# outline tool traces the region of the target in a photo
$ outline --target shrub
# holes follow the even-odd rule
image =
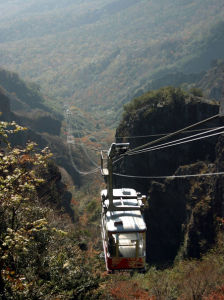
[[[120,300],[129,300],[133,299],[146,300],[153,300],[157,298],[151,297],[149,296],[148,292],[143,289],[139,287],[138,283],[134,282],[126,281],[119,281],[121,282],[117,282],[111,287],[110,292],[110,293],[113,298],[113,299]]]

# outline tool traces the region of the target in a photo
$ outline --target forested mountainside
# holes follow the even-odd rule
[[[45,106],[43,97],[36,88],[27,84],[19,78],[17,74],[6,71],[1,68],[0,75],[1,83],[0,98],[0,110],[1,112],[0,119],[7,122],[15,121],[20,125],[29,128],[24,132],[20,133],[16,137],[12,137],[11,142],[15,145],[20,145],[24,146],[30,140],[37,143],[39,148],[49,146],[54,155],[54,159],[58,165],[66,170],[78,187],[80,184],[80,176],[71,166],[70,157],[65,141],[60,138],[63,116],[56,114],[50,112],[49,108]],[[80,155],[77,149],[77,162]]]
[[[50,105],[51,99],[43,95],[40,90],[41,90],[40,86],[32,82],[28,82],[21,79],[21,78],[17,73],[6,70],[0,67],[0,85],[4,88],[5,92],[10,99],[10,105],[12,110],[18,114],[22,114],[25,119],[28,115],[32,121],[28,127],[35,126],[35,121],[39,119],[39,129],[36,128],[37,131],[43,131],[57,135],[60,135],[61,124],[60,124],[64,117],[64,106],[65,102],[61,105],[60,109],[57,113],[54,108]],[[81,130],[81,135],[87,135],[90,131],[90,127],[92,132],[96,127],[98,123],[83,112],[74,106],[75,114],[74,118],[76,119],[77,125]],[[45,118],[51,118],[52,122],[48,121],[48,127],[45,122],[41,124],[40,117]],[[60,121],[60,123],[56,124],[56,120]],[[41,126],[46,127],[41,129]],[[54,120],[54,126],[52,125]]]
[[[9,136],[24,132],[24,128],[13,123],[0,122],[0,199],[0,290],[0,300],[19,299],[99,299],[100,291],[98,290],[100,281],[99,272],[93,269],[93,265],[100,269],[100,261],[93,255],[92,261],[87,261],[92,251],[88,249],[87,243],[88,238],[81,224],[75,227],[73,223],[74,219],[74,213],[70,207],[71,194],[67,190],[67,186],[61,182],[61,175],[58,169],[51,159],[51,154],[47,148],[41,149],[35,148],[34,142],[29,142],[24,146],[13,146],[8,143]],[[5,99],[1,96],[0,100],[1,104]],[[64,207],[67,199],[68,207]]]
[[[90,235],[94,232],[94,228],[86,231],[85,220],[87,214],[92,227],[99,212],[95,204],[92,188],[92,197],[88,201],[85,211],[83,212],[85,197],[83,196],[82,201],[77,201],[72,192],[82,183],[80,175],[73,167],[71,163],[71,155],[75,157],[76,163],[83,158],[77,149],[69,154],[64,140],[59,137],[61,125],[61,120],[54,115],[42,110],[46,107],[42,102],[42,98],[15,75],[4,71],[9,77],[7,83],[3,80],[5,89],[0,86],[0,222],[0,299],[54,299],[58,297],[66,299],[98,299],[102,293],[99,289],[100,277],[99,273],[103,266],[98,256],[90,242]],[[94,247],[98,249],[99,238],[95,236]],[[13,112],[10,107],[11,101],[15,103]],[[39,100],[36,106],[34,100]],[[16,111],[18,103],[20,110]],[[20,126],[25,124],[27,128]],[[88,261],[91,256],[92,262]]]
[[[12,110],[22,111],[26,112],[26,111],[30,112],[32,110],[37,109],[41,109],[48,112],[51,110],[44,104],[44,99],[40,92],[40,87],[34,83],[29,83],[25,82],[21,79],[17,73],[10,72],[0,68],[0,81],[1,85],[5,90],[8,94],[11,99],[11,106]]]
[[[24,144],[27,139],[33,140],[41,147],[48,145],[50,146],[58,165],[66,169],[75,182],[75,185],[79,186],[81,179],[77,171],[71,165],[71,154],[77,167],[81,170],[88,170],[92,168],[92,164],[90,160],[96,160],[95,153],[97,152],[88,150],[88,156],[87,161],[83,156],[84,147],[93,148],[99,148],[103,145],[108,145],[108,139],[111,140],[111,134],[109,130],[103,126],[101,128],[101,122],[97,122],[74,106],[70,107],[71,113],[70,117],[72,126],[70,134],[74,136],[75,145],[70,153],[66,147],[68,131],[66,122],[64,118],[65,106],[63,105],[59,114],[49,107],[48,102],[48,98],[44,97],[40,91],[39,87],[32,83],[27,83],[20,78],[17,73],[11,72],[0,68],[0,76],[1,98],[2,99],[1,108],[4,112],[1,117],[2,120],[9,121],[15,121],[30,129],[20,138],[20,142]],[[98,135],[100,136],[102,144],[98,143],[99,139]],[[101,129],[103,132],[99,132]]]
[[[224,200],[222,194],[223,177],[216,177],[176,178],[171,176],[211,173],[222,170],[222,152],[223,138],[219,139],[215,136],[209,138],[162,149],[154,149],[153,151],[125,157],[122,163],[115,167],[116,172],[127,176],[115,176],[115,182],[118,187],[128,186],[148,195],[148,207],[145,217],[148,227],[148,235],[147,246],[148,258],[151,263],[170,263],[177,257],[187,258],[198,258],[214,244],[219,230],[219,218],[223,218]],[[123,119],[116,132],[116,139],[120,142],[130,142],[130,147],[134,148],[160,138],[165,134],[171,133],[217,114],[220,106],[214,101],[188,94],[177,88],[170,87],[147,93],[131,102],[125,106]],[[204,124],[193,129],[208,129],[223,125],[223,118],[216,118]],[[156,145],[180,139],[190,135],[198,135],[199,131],[190,131],[162,141]],[[152,178],[144,180],[144,176]]]
[[[1,121],[10,122],[15,122],[20,125],[25,126],[30,125],[27,130],[18,133],[9,137],[9,140],[13,146],[25,147],[26,144],[31,141],[36,143],[39,149],[49,146],[54,155],[53,159],[57,164],[65,169],[77,185],[81,184],[80,183],[79,175],[71,168],[68,153],[66,156],[66,148],[63,144],[60,138],[55,135],[52,135],[52,133],[44,133],[39,130],[37,119],[29,119],[27,116],[26,118],[22,115],[18,115],[12,112],[10,106],[10,100],[7,96],[5,91],[0,87],[0,113],[1,111],[0,119]],[[74,212],[72,211],[70,203],[71,199],[71,194],[67,193],[65,186],[61,181],[61,175],[59,170],[53,162],[45,172],[45,178],[49,185],[53,184],[56,188],[57,192],[55,194],[55,198],[51,196],[49,202],[57,203],[58,208],[65,208],[72,218],[74,218]],[[56,121],[49,116],[48,119],[45,115],[46,121],[46,125],[51,126],[51,122],[53,123],[52,125],[58,125]],[[42,190],[46,190],[46,186],[42,186]],[[42,127],[43,120],[40,120],[41,125]],[[63,148],[63,152],[61,152]]]
[[[198,86],[208,98],[217,100],[218,102],[224,101],[224,90],[223,86],[224,78],[224,61],[221,61],[217,60],[215,61],[214,61],[212,66],[196,84],[197,88]]]
[[[197,73],[208,69],[213,59],[223,58],[224,49],[223,38],[223,0],[178,1],[174,0],[168,2],[164,0],[156,1],[109,0],[77,1],[63,0],[31,1],[18,0],[11,2],[1,1],[0,34],[0,64],[7,69],[18,72],[24,79],[40,84],[45,94],[50,96],[49,103],[61,111],[61,105],[65,100],[72,104],[88,111],[100,120],[104,119],[109,123],[114,120],[118,121],[122,107],[121,103],[131,99],[136,90],[143,88],[143,92],[147,92],[147,85],[150,80],[157,79],[172,72]]]
[[[0,132],[1,138],[1,172],[0,176],[1,184],[0,191],[2,200],[0,204],[1,219],[0,226],[0,294],[3,300],[19,298],[28,299],[122,299],[173,299],[193,299],[199,297],[211,300],[223,295],[223,180],[223,176],[208,178],[171,178],[164,180],[128,180],[128,186],[147,193],[148,204],[144,214],[148,226],[147,239],[148,268],[145,274],[135,274],[130,277],[129,273],[106,275],[104,263],[100,258],[101,247],[99,229],[100,204],[93,192],[97,185],[88,186],[85,192],[76,193],[72,200],[75,226],[60,208],[66,197],[70,201],[70,195],[61,181],[61,176],[57,167],[49,161],[48,151],[34,150],[32,144],[17,148],[8,148],[4,143],[6,134],[11,133],[15,126],[11,126],[9,132],[1,122]],[[131,148],[148,141],[141,136],[153,133],[167,133],[216,114],[219,108],[216,102],[186,93],[179,89],[169,87],[150,92],[131,102],[125,106],[125,114],[116,134],[118,141],[128,141],[130,136],[137,135],[142,137],[132,139]],[[155,174],[178,175],[223,171],[223,139],[214,138],[184,146],[181,151],[175,150],[153,156],[142,154],[145,159],[135,157],[135,162],[125,160],[116,171],[126,174],[141,175]],[[1,88],[1,118],[20,121],[18,116],[10,111],[9,99]],[[206,129],[222,124],[222,119],[216,119],[205,125]],[[127,182],[116,176],[116,186],[127,186]],[[18,143],[25,134],[17,132],[13,140]],[[200,261],[184,261],[183,258],[196,258],[201,257]],[[30,137],[41,134],[32,131]],[[166,267],[176,260],[173,267]],[[206,253],[213,246],[213,252]]]
[[[180,87],[187,91],[195,88],[199,88],[205,97],[210,99],[214,99],[220,102],[223,98],[223,90],[222,86],[224,75],[224,63],[222,59],[214,59],[211,63],[210,68],[206,71],[202,71],[198,73],[190,73],[176,72],[176,71],[169,73],[161,74],[158,78],[150,80],[138,88],[131,94],[122,99],[122,103],[125,104],[129,102],[133,99],[138,97],[146,92],[150,90],[155,90],[167,86]]]

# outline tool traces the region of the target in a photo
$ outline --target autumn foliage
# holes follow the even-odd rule
[[[80,244],[79,232],[75,230],[68,216],[57,210],[53,203],[46,203],[47,199],[60,198],[54,176],[49,176],[48,180],[43,175],[55,170],[49,162],[51,155],[48,149],[38,151],[33,143],[28,143],[25,148],[12,148],[8,141],[8,135],[24,129],[14,124],[0,123],[0,137],[2,144],[0,155],[0,267],[0,299],[81,299],[85,297],[89,299],[96,299],[98,283],[97,275],[92,272],[92,263],[85,263],[88,258],[85,254],[85,250]],[[43,185],[49,187],[43,194],[39,191]]]
[[[156,300],[156,298],[154,297],[150,297],[147,291],[139,287],[138,283],[137,282],[127,281],[121,281],[119,282],[115,282],[113,286],[112,286],[110,290],[110,294],[112,295],[113,299],[120,300],[130,300],[134,299],[143,300]]]
[[[220,286],[220,287],[216,289],[217,290],[213,292],[208,296],[203,299],[205,300],[224,300],[224,285]]]

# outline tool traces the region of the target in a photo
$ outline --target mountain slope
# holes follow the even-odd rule
[[[0,33],[1,57],[0,64],[11,70],[16,70],[25,78],[37,82],[49,96],[53,97],[51,104],[60,109],[58,103],[67,101],[89,111],[97,118],[111,121],[116,119],[115,113],[120,106],[122,99],[130,95],[149,80],[173,71],[196,72],[207,69],[212,59],[223,58],[224,49],[223,36],[224,26],[222,22],[224,13],[223,4],[221,0],[186,1],[182,2],[176,0],[168,1],[142,0],[137,2],[129,0],[118,1],[113,0],[75,1],[66,0],[60,1],[33,1],[26,2],[18,0],[11,3],[0,2],[0,9],[6,13],[0,18],[1,29]]]
[[[223,103],[224,99],[224,86],[223,88],[224,80],[224,61],[214,61],[211,69],[209,69],[203,77],[197,82],[196,86],[202,89],[206,96],[212,99],[214,99],[220,102],[222,101]]]
[[[15,145],[25,146],[28,141],[32,141],[38,144],[39,149],[49,146],[54,155],[54,159],[58,165],[65,169],[69,173],[76,185],[79,185],[81,180],[79,174],[75,171],[71,165],[70,158],[65,142],[60,137],[63,116],[49,112],[50,109],[44,105],[44,98],[39,92],[35,85],[25,83],[16,73],[12,73],[2,69],[0,69],[0,89],[0,120],[9,121],[7,122],[15,121],[20,125],[28,128],[28,130],[17,135],[11,139],[12,144]]]

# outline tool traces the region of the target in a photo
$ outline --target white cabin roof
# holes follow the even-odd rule
[[[132,211],[107,211],[106,214],[106,230],[112,232],[126,232],[141,231],[145,231],[146,229],[146,225],[140,210]]]
[[[113,232],[121,232],[146,231],[146,225],[143,217],[141,212],[139,208],[142,203],[141,199],[138,199],[136,191],[133,189],[126,188],[124,189],[113,189],[113,204],[118,207],[124,207],[124,211],[107,211],[105,215],[106,226],[106,230]],[[125,207],[130,207],[136,206],[136,210],[125,211]],[[107,190],[101,190],[101,196],[107,196]],[[105,206],[109,207],[109,198],[104,201]]]
[[[114,198],[120,197],[123,198],[137,198],[137,192],[133,189],[127,188],[124,188],[120,189],[113,189],[113,194]],[[101,197],[102,195],[107,196],[107,190],[105,189],[101,191]]]

